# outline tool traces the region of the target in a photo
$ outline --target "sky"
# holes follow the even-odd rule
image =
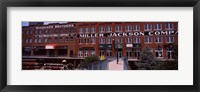
[[[54,21],[55,22],[51,22],[47,21],[49,22],[44,22],[44,25],[46,25],[50,23],[66,23],[68,22],[60,21],[62,22],[58,22]],[[23,26],[29,26],[29,22],[24,22],[23,20],[22,25]]]

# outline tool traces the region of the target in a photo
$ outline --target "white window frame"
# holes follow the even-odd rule
[[[154,30],[162,30],[162,24],[156,23],[158,24],[154,24]],[[160,25],[160,29],[159,27]]]
[[[122,26],[118,25],[116,25],[115,28],[115,32],[121,32],[122,30]]]
[[[140,25],[133,25],[133,30],[136,31],[140,31]]]
[[[105,44],[105,41],[104,40],[106,39],[102,38],[99,38],[99,44]]]
[[[159,36],[158,36],[156,37],[155,38],[155,42],[158,43],[162,43],[163,37]]]
[[[91,38],[91,43],[94,44],[96,43],[96,39],[95,38]]]
[[[79,33],[83,33],[83,28],[79,28]]]
[[[87,27],[85,28],[83,29],[85,29],[85,33],[89,33],[89,28]]]
[[[140,38],[141,37],[134,37],[134,43],[141,43]]]
[[[34,43],[38,43],[38,38],[34,38]]]
[[[42,39],[40,37],[38,40],[38,43],[42,43]]]
[[[91,55],[95,55],[95,50],[91,50]]]
[[[152,24],[145,24],[144,27],[144,31],[148,31],[152,30]],[[147,27],[147,28],[146,29],[146,27]]]
[[[157,50],[156,48],[155,53],[156,58],[163,58],[163,49],[159,50]],[[156,54],[157,52],[159,54],[160,51],[162,55],[157,57]]]
[[[112,40],[111,42],[111,38],[107,38],[106,40],[106,44],[111,44]]]
[[[106,50],[106,57],[108,53],[110,55],[107,57],[111,57],[112,55],[112,50]]]
[[[106,32],[112,32],[112,26],[106,26]]]
[[[91,27],[90,31],[91,29],[91,33],[95,33],[96,32],[95,27]]]
[[[48,42],[48,38],[44,38],[44,42],[47,43]]]
[[[128,31],[132,31],[132,26],[130,25],[126,25],[125,30]]]
[[[151,36],[146,36],[148,37],[144,37],[145,43],[152,43],[153,41]],[[146,40],[146,38],[147,38],[147,39]]]
[[[85,57],[89,56],[89,50],[85,50],[84,54],[84,58]]]
[[[100,33],[105,32],[105,30],[104,26],[99,26],[99,31]]]
[[[132,43],[132,37],[126,37],[126,43]]]
[[[174,43],[174,37],[175,36],[166,36],[166,43]],[[169,39],[172,38],[173,40]]]
[[[172,23],[167,23],[166,25],[166,29],[169,30],[174,29],[174,24]]]
[[[78,56],[81,57],[83,56],[83,51],[81,50],[78,51]]]
[[[27,37],[25,40],[25,43],[29,43],[29,39]]]

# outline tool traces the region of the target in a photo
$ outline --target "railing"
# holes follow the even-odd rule
[[[128,63],[128,59],[129,58],[125,57],[120,58],[124,61],[124,67],[123,65],[124,69],[125,70],[130,70],[131,69]]]
[[[80,67],[81,70],[108,70],[108,62],[112,61],[116,59],[116,57],[108,57],[110,58],[105,58],[107,59],[103,60],[97,62],[91,63],[87,65],[83,66]],[[130,70],[130,68],[128,62],[128,58],[126,57],[121,57],[123,58],[118,58],[122,60],[123,60],[124,64],[123,65],[123,69],[126,70]]]
[[[108,60],[106,59],[104,60],[103,60],[91,63],[84,66],[82,66],[78,69],[85,70],[107,70],[108,68],[107,69]]]

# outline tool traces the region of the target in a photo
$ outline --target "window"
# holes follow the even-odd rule
[[[104,27],[102,26],[99,27],[99,32],[104,32]]]
[[[134,58],[135,56],[138,60],[140,56],[140,49],[135,49],[134,52]]]
[[[155,30],[161,30],[162,28],[162,24],[155,24],[154,27]]]
[[[144,30],[147,31],[152,30],[152,25],[150,24],[145,24],[144,27],[145,27]]]
[[[89,38],[85,39],[85,43],[88,44],[89,43],[89,39],[87,39]]]
[[[52,42],[51,38],[48,38],[48,42],[51,43]]]
[[[115,38],[115,41],[117,41],[117,43],[123,43],[122,38]],[[115,43],[116,43],[116,42]]]
[[[37,40],[39,39],[35,38],[34,41],[34,43],[37,43]]]
[[[130,25],[126,25],[126,29],[125,27],[126,31],[131,31],[132,30],[132,26]]]
[[[32,43],[32,39],[30,37],[29,42],[30,43]]]
[[[162,58],[163,56],[163,49],[156,49],[155,51],[157,59],[158,58]]]
[[[79,44],[82,44],[83,43],[83,39],[79,39]]]
[[[54,37],[54,42],[57,42],[58,38],[59,37]]]
[[[134,43],[140,43],[140,38],[138,37],[134,37]]]
[[[66,36],[66,40],[64,41],[69,42],[69,39],[71,38],[67,37]]]
[[[89,28],[85,28],[85,33],[89,33]]]
[[[126,39],[126,43],[132,43],[132,38],[131,37],[127,37]]]
[[[45,34],[48,34],[48,30],[45,30]]]
[[[83,33],[83,28],[80,28],[79,31],[79,33]]]
[[[44,38],[44,42],[47,43],[48,42],[48,38]]]
[[[38,30],[37,31],[36,29],[35,34],[38,34]]]
[[[32,30],[30,30],[30,34],[32,34]]]
[[[39,30],[39,34],[42,34],[42,32],[43,31]]]
[[[27,37],[25,40],[25,43],[28,43],[29,41],[29,39]]]
[[[95,33],[95,27],[92,27],[91,29],[91,33]]]
[[[134,30],[135,31],[139,31],[140,29],[140,25],[135,25],[133,26]]]
[[[155,42],[158,43],[162,43],[162,37],[155,37]]]
[[[126,49],[126,56],[129,57],[127,58],[132,57],[132,49]]]
[[[152,43],[152,37],[145,37],[145,43]]]
[[[100,56],[106,55],[104,53],[104,50],[100,50],[99,53]]]
[[[106,50],[106,55],[107,57],[111,57],[112,55],[112,51],[110,50]]]
[[[111,26],[107,26],[106,28],[106,32],[111,32],[112,31],[112,27]]]
[[[174,25],[173,27],[173,23],[167,23],[166,25],[166,29],[173,29]]]
[[[78,51],[78,56],[81,57],[83,56],[83,51],[81,50]]]
[[[111,44],[111,38],[107,38],[106,41],[107,44]]]
[[[95,44],[95,38],[92,38],[91,41],[92,44]]]
[[[52,30],[49,30],[49,34],[53,33],[52,32]]]
[[[26,30],[26,34],[28,35],[29,34],[29,30]]]
[[[73,37],[70,37],[70,42],[73,42]]]
[[[167,36],[166,38],[166,42],[169,43],[173,43],[174,41],[174,37],[172,36]]]
[[[62,42],[62,37],[60,36],[59,38],[59,42]]]
[[[95,55],[95,50],[91,50],[91,55]]]
[[[99,40],[99,44],[104,44],[105,42],[104,43],[104,38],[100,38]]]
[[[89,56],[89,50],[85,50],[84,56],[86,57]]]
[[[122,26],[117,25],[116,27],[115,25],[115,31],[118,32],[122,31]]]
[[[40,37],[38,40],[38,43],[42,43],[42,39]]]
[[[167,58],[170,59],[175,59],[174,52],[173,50],[169,49],[167,49]]]
[[[58,34],[59,32],[59,30],[55,30],[55,33]]]

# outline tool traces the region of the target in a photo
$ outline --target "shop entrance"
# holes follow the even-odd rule
[[[50,49],[49,54],[50,57],[54,57],[54,49]]]

